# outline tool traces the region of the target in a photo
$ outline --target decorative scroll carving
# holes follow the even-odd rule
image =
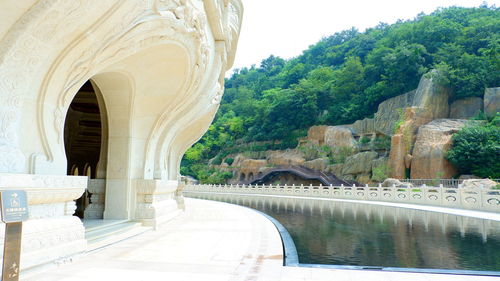
[[[0,44],[0,71],[6,73],[0,73],[0,153],[6,157],[0,157],[0,172],[23,172],[26,168],[26,157],[19,148],[18,133],[22,111],[23,100],[27,92],[35,73],[45,61],[44,55],[51,48],[47,48],[47,42],[52,40],[57,41],[63,36],[60,32],[62,26],[67,32],[77,27],[73,23],[85,13],[88,12],[88,7],[93,5],[87,5],[81,1],[40,1],[27,11],[25,15],[16,23],[2,40]]]
[[[55,63],[50,67],[41,86],[41,102],[39,102],[39,123],[42,141],[48,161],[53,161],[55,148],[61,145],[65,112],[74,94],[87,79],[104,67],[149,47],[170,42],[178,42],[189,50],[192,56],[191,81],[185,92],[195,94],[205,73],[211,46],[207,37],[208,24],[202,1],[181,0],[159,1],[127,1],[101,0],[91,3],[81,1],[39,1],[20,20],[5,37],[0,46],[0,72],[4,69],[9,69],[9,75],[0,75],[0,145],[0,149],[3,155],[9,155],[9,160],[0,159],[0,171],[7,172],[26,170],[25,157],[19,149],[17,139],[23,98],[32,82],[34,71],[39,71],[50,57]],[[64,80],[58,77],[57,81],[64,81],[62,85],[51,88],[50,93],[60,93],[59,101],[49,117],[44,110],[48,88],[52,81],[52,76],[68,53],[80,52],[78,59],[70,67]],[[73,31],[81,27],[83,22],[88,28],[75,39],[69,40]],[[58,139],[51,140],[51,134],[47,134],[46,124],[52,124]],[[13,100],[19,101],[12,106],[6,99],[10,97],[7,93],[12,93]],[[60,50],[50,45],[66,47]],[[92,43],[88,40],[92,32]],[[22,71],[16,66],[23,65]],[[193,95],[185,95],[193,99]],[[11,134],[14,138],[6,138]]]
[[[108,65],[120,59],[136,53],[140,49],[144,49],[170,41],[176,41],[190,49],[194,58],[196,58],[192,68],[192,78],[191,86],[185,91],[190,93],[195,92],[200,83],[201,77],[205,70],[208,59],[209,47],[206,36],[207,22],[205,14],[197,10],[192,2],[187,0],[180,1],[156,1],[152,11],[160,16],[155,16],[146,12],[138,15],[136,6],[126,13],[126,17],[121,20],[122,24],[120,30],[109,33],[108,37],[100,40],[104,45],[91,45],[79,55],[80,59],[74,63],[64,84],[62,98],[59,103],[60,107],[54,114],[55,129],[58,134],[58,140],[62,139],[63,120],[59,118],[61,109],[66,109],[78,87],[91,75],[95,65]]]

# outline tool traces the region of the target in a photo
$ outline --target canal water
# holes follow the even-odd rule
[[[287,229],[295,244],[300,264],[340,265],[409,268],[488,271],[500,271],[500,222],[433,212],[375,205],[294,198],[265,197],[240,195],[208,194],[190,194],[189,197],[227,202],[256,209],[276,219]]]

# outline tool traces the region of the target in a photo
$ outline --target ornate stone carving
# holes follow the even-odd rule
[[[23,102],[29,86],[33,83],[30,81],[36,77],[35,73],[45,61],[44,53],[48,51],[47,45],[49,41],[58,42],[64,34],[60,30],[71,31],[76,28],[76,19],[81,18],[91,5],[84,5],[82,1],[40,1],[28,10],[3,39],[0,43],[0,72],[8,71],[9,75],[0,75],[0,104],[5,105],[0,107],[0,147],[3,147],[4,153],[9,154],[9,163],[4,163],[0,159],[0,172],[22,172],[27,168],[24,164],[26,157],[20,150],[17,138],[20,127],[19,120],[21,119]],[[2,98],[18,101],[13,103],[3,103]],[[2,132],[8,133],[9,137],[2,136]]]
[[[200,135],[210,122],[221,98],[228,54],[233,52],[223,34],[215,36],[215,22],[224,27],[231,2],[242,4],[237,0],[82,0],[68,1],[58,0],[41,0],[35,2],[14,22],[0,42],[0,154],[0,188],[17,188],[27,190],[31,214],[30,220],[26,224],[23,251],[23,266],[30,266],[73,255],[85,249],[84,229],[80,220],[73,216],[76,208],[75,200],[81,196],[87,184],[87,179],[83,177],[1,174],[5,172],[47,174],[65,174],[66,160],[63,142],[65,115],[76,92],[89,78],[94,82],[103,77],[115,83],[116,76],[105,76],[110,73],[124,76],[123,82],[130,83],[129,103],[116,105],[119,111],[124,106],[132,112],[139,112],[140,96],[150,94],[139,92],[139,74],[132,72],[133,61],[151,49],[182,54],[180,73],[186,79],[171,93],[165,93],[165,99],[172,97],[151,116],[151,131],[132,132],[132,124],[126,124],[132,133],[124,138],[145,140],[143,149],[139,143],[122,143],[120,138],[109,150],[110,154],[116,154],[116,147],[134,147],[123,154],[132,155],[124,160],[109,158],[109,169],[98,169],[107,173],[114,180],[122,181],[127,194],[122,205],[127,207],[137,195],[136,205],[124,211],[124,218],[141,220],[146,224],[156,225],[178,213],[177,181],[135,180],[130,185],[130,178],[141,178],[140,169],[148,170],[145,176],[157,169],[167,179],[167,167],[173,175],[178,172],[171,166],[179,163],[179,147],[185,148],[185,141],[175,141],[176,137],[182,135],[191,122],[196,122],[192,132],[187,132],[190,141]],[[105,192],[105,180],[91,180],[88,184],[92,202],[85,211],[86,218],[102,218]],[[208,13],[204,5],[214,3],[216,12]],[[113,94],[103,93],[104,105]],[[121,192],[121,181],[112,192]],[[155,157],[159,158],[160,165],[155,165]],[[127,113],[132,121],[135,115]],[[147,156],[138,155],[147,150]],[[240,13],[234,19],[240,21]],[[139,161],[131,164],[130,159]],[[173,142],[177,147],[170,147]]]
[[[165,220],[173,216],[178,212],[177,203],[174,199],[178,183],[175,181],[147,180],[135,180],[134,184],[137,195],[137,204],[135,214],[136,219],[141,220],[144,224],[149,225],[156,226]]]

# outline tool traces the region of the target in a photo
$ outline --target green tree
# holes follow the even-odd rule
[[[439,82],[451,88],[453,95],[450,101],[461,98],[483,95],[485,87],[497,87],[500,83],[500,9],[483,5],[477,8],[452,7],[439,9],[429,14],[420,14],[414,20],[399,21],[391,25],[383,23],[361,32],[353,28],[326,37],[312,45],[297,57],[286,60],[273,55],[263,60],[259,66],[254,65],[236,70],[225,82],[225,93],[213,124],[197,144],[188,150],[182,162],[182,173],[187,172],[198,178],[208,179],[214,173],[201,166],[213,159],[217,163],[234,150],[237,142],[268,141],[281,148],[295,147],[298,138],[305,135],[309,126],[317,124],[335,125],[351,123],[359,119],[373,116],[379,104],[385,100],[417,88],[421,75],[432,69],[439,69]],[[214,175],[212,179],[221,177]]]
[[[459,170],[461,174],[473,174],[481,177],[500,178],[500,153],[500,128],[498,125],[500,121],[500,115],[497,113],[497,117],[490,123],[483,125],[476,124],[467,126],[462,129],[452,137],[452,146],[447,155],[447,159],[455,165]]]

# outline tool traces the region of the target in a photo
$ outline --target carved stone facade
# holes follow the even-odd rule
[[[176,198],[176,191],[179,185],[177,181],[145,180],[135,180],[134,185],[137,195],[137,206],[135,212],[135,218],[147,226],[152,226],[155,228],[160,224],[168,220],[177,214],[178,210],[179,210]]]
[[[85,250],[84,228],[80,220],[73,215],[76,207],[74,201],[84,193],[88,181],[90,204],[84,211],[86,218],[136,220],[155,226],[177,213],[179,208],[176,195],[179,179],[179,166],[183,153],[203,135],[217,111],[224,86],[224,75],[233,63],[242,19],[243,7],[240,0],[86,0],[72,1],[50,0],[29,0],[19,2],[5,1],[0,3],[0,154],[0,189],[27,189],[31,214],[24,231],[22,269],[64,258]],[[65,120],[72,101],[84,84],[89,81],[94,87],[103,117],[101,155],[94,173],[97,179],[70,176],[65,148]]]
[[[105,186],[106,182],[105,179],[91,179],[88,181],[88,185],[87,189],[91,196],[90,201],[92,202],[85,208],[84,215],[84,219],[103,219],[104,210],[105,196]]]

